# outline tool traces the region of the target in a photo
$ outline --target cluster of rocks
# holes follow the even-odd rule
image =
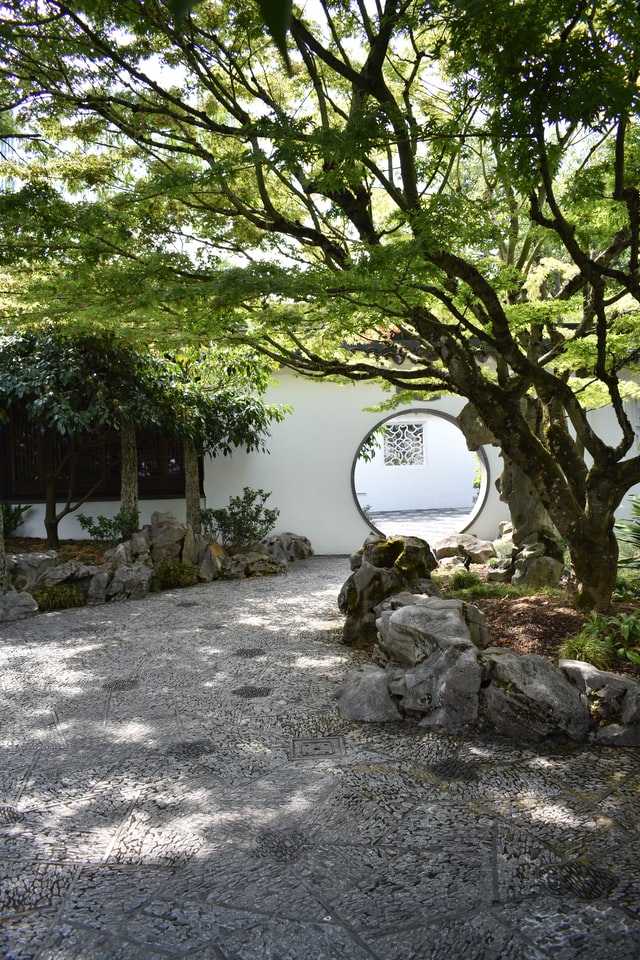
[[[351,560],[357,566],[340,593],[339,606],[347,615],[345,641],[356,642],[359,622],[362,637],[375,630],[374,662],[349,674],[339,694],[339,708],[344,720],[383,722],[411,719],[423,727],[450,731],[477,730],[528,742],[564,737],[577,742],[592,741],[608,745],[640,746],[640,682],[605,672],[583,662],[563,660],[557,666],[535,654],[519,656],[503,648],[491,647],[484,616],[476,606],[457,599],[443,599],[418,576],[412,586],[390,562],[394,552],[399,560],[407,547],[417,573],[431,566],[433,556],[427,544],[414,538],[369,542]],[[370,569],[376,560],[386,564],[377,572]],[[388,585],[391,593],[382,599],[382,584]],[[422,548],[422,569],[417,558]],[[378,597],[375,607],[366,606]]]
[[[289,562],[311,556],[313,551],[308,538],[290,533],[275,535],[240,552],[228,553],[221,545],[183,525],[170,513],[154,512],[150,523],[128,540],[105,553],[105,562],[99,566],[73,561],[58,564],[55,550],[6,557],[9,591],[0,598],[0,621],[16,620],[36,613],[39,609],[30,591],[63,583],[79,584],[85,595],[87,604],[92,605],[143,597],[151,590],[158,571],[165,562],[192,565],[197,571],[198,581],[207,582],[217,579],[233,579],[268,576],[285,573]]]

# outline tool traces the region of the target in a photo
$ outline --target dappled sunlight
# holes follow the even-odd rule
[[[356,928],[375,915],[408,929],[443,910],[472,914],[527,902],[543,907],[552,895],[560,907],[576,912],[576,889],[619,890],[623,907],[636,893],[632,884],[626,894],[620,874],[632,868],[640,840],[636,822],[640,760],[635,751],[597,753],[587,748],[550,748],[433,732],[410,723],[382,724],[351,723],[341,719],[334,694],[349,669],[362,663],[362,655],[336,640],[342,621],[329,588],[308,592],[290,576],[257,585],[261,596],[250,596],[252,584],[218,583],[109,609],[108,618],[81,611],[25,623],[23,641],[0,639],[2,697],[6,719],[0,747],[0,890],[7,915],[50,924],[53,916],[77,930],[116,937],[127,922],[149,943],[168,951],[165,930],[190,934],[204,922],[217,929],[232,916],[240,929],[312,918],[313,927],[344,917]],[[595,865],[584,879],[575,862]],[[604,906],[618,911],[617,901],[602,900]]]

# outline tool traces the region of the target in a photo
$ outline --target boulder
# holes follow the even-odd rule
[[[568,678],[587,699],[591,716],[596,727],[590,739],[603,744],[625,746],[640,746],[640,683],[636,680],[599,670],[590,664],[579,661],[560,660],[559,667]]]
[[[401,721],[402,715],[389,693],[388,674],[384,669],[373,665],[366,665],[362,668],[350,673],[338,693],[338,703],[341,716],[346,720],[377,722]]]
[[[139,599],[147,595],[149,591],[153,574],[153,569],[145,563],[139,561],[132,564],[124,564],[116,567],[111,580],[106,590],[106,599],[118,601],[129,599]]]
[[[6,555],[6,567],[11,585],[18,591],[26,591],[31,589],[46,570],[55,566],[58,554],[52,550],[47,552],[12,555]]]
[[[299,560],[307,559],[313,555],[313,549],[309,539],[303,536],[288,532],[278,534],[274,534],[264,539],[262,543],[266,548],[269,554],[282,562],[286,564]]]
[[[198,570],[198,576],[201,581],[209,582],[219,578],[222,574],[225,557],[225,552],[221,545],[217,543],[209,543],[205,552],[200,562]]]
[[[488,634],[483,614],[475,607],[460,600],[425,597],[410,605],[382,613],[376,624],[378,631],[378,646],[391,663],[414,666],[429,658],[434,652],[444,650],[453,645],[487,646]]]
[[[65,582],[73,582],[82,584],[88,589],[91,580],[97,571],[98,567],[86,565],[77,561],[70,561],[45,569],[41,574],[37,582],[37,587],[48,587]]]
[[[29,593],[18,591],[12,587],[4,594],[0,594],[0,622],[11,622],[23,619],[36,614],[38,611],[38,606],[33,596]]]
[[[288,565],[268,554],[266,548],[258,543],[244,551],[225,557],[222,563],[222,573],[225,579],[239,579],[253,577],[269,576],[286,573]]]
[[[586,697],[549,661],[535,654],[519,656],[509,651],[493,647],[481,654],[480,661],[483,671],[483,681],[480,693],[480,713],[483,724],[500,735],[519,740],[537,742],[549,737],[564,736],[578,742],[586,741],[590,729],[591,719]]]
[[[419,725],[424,727],[455,730],[474,725],[478,717],[480,684],[482,675],[476,647],[470,643],[451,643],[445,649],[436,649],[425,661],[408,670],[389,670],[389,692],[396,701],[403,715],[419,717]]]
[[[373,640],[376,634],[375,625],[380,605],[394,595],[406,591],[413,593],[428,592],[431,585],[430,572],[438,566],[427,542],[417,537],[396,537],[386,538],[373,534],[368,537],[358,552],[351,557],[350,564],[353,571],[341,589],[338,599],[338,607],[346,616],[343,632],[343,642],[351,644],[360,640]]]
[[[338,606],[340,611],[346,615],[342,638],[344,643],[351,644],[361,639],[374,639],[376,634],[375,627],[376,616],[375,608],[392,594],[398,593],[406,588],[406,583],[399,573],[392,568],[378,567],[363,561],[360,567],[354,571],[344,584],[338,596]]]
[[[114,574],[114,569],[110,564],[106,564],[96,572],[92,578],[87,591],[86,601],[88,605],[95,605],[102,604],[107,602],[107,591]]]
[[[492,558],[496,556],[496,551],[492,541],[481,540],[469,534],[455,534],[438,541],[433,548],[433,552],[438,560],[451,557],[470,558],[472,563],[485,564]]]
[[[158,565],[162,560],[179,561],[182,551],[182,547],[187,528],[182,524],[170,513],[161,513],[157,511],[152,514],[150,527],[151,555],[154,565]]]

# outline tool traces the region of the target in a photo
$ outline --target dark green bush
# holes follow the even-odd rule
[[[158,589],[162,590],[195,586],[199,582],[198,573],[198,569],[195,565],[176,561],[165,560],[160,563],[157,568],[155,574],[155,578]]]
[[[34,588],[31,592],[40,610],[44,612],[83,606],[86,602],[85,592],[79,584],[75,583],[65,582],[46,587]]]
[[[279,509],[265,509],[266,500],[272,495],[261,489],[255,490],[245,486],[241,497],[231,497],[226,508],[217,509],[209,508],[201,510],[201,522],[203,532],[221,543],[225,548],[232,547],[236,548],[261,541],[271,532],[279,515]]]
[[[78,522],[82,529],[87,531],[93,540],[122,541],[129,539],[138,528],[139,522],[139,512],[135,510],[130,512],[125,510],[121,507],[117,514],[113,518],[108,518],[102,515],[98,515],[97,519],[83,514],[78,514]]]

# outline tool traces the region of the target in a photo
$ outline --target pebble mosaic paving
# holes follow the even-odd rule
[[[339,718],[335,696],[347,671],[363,662],[364,655],[341,645],[336,596],[349,571],[346,558],[314,558],[293,565],[285,577],[220,583],[156,595],[139,602],[46,614],[0,628],[0,958],[11,960],[462,960],[636,960],[640,955],[640,750],[524,744],[423,731],[413,724],[348,724]]]

